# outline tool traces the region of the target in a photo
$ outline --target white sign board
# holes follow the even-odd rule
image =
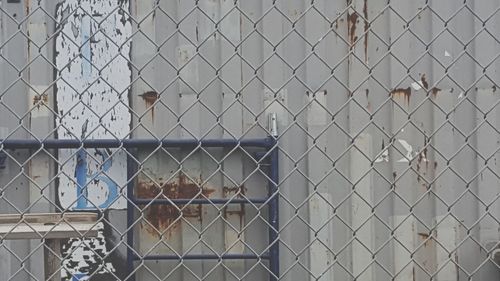
[[[56,66],[59,71],[57,78],[56,106],[60,117],[57,121],[57,135],[59,139],[124,139],[130,129],[131,116],[129,112],[128,88],[131,81],[131,71],[128,64],[130,55],[130,38],[132,30],[128,15],[129,1],[119,0],[94,1],[88,0],[67,0],[58,6],[56,13],[58,34],[56,40]],[[120,150],[102,149],[59,150],[60,175],[58,189],[58,195],[61,206],[72,210],[113,208],[118,209],[126,209],[126,198],[120,195],[120,189],[126,185],[127,173],[125,152]]]

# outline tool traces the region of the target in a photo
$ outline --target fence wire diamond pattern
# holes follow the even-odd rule
[[[497,163],[500,146],[500,97],[497,92],[500,49],[500,3],[496,0],[467,1],[269,0],[56,0],[0,0],[0,280],[359,280],[493,280],[499,278],[500,167]]]

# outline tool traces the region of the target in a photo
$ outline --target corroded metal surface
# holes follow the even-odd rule
[[[211,194],[216,190],[210,189],[200,186],[200,182],[193,182],[184,175],[181,174],[174,179],[164,183],[159,179],[158,184],[150,182],[138,182],[136,192],[138,199],[191,199],[209,198]],[[179,226],[182,217],[187,217],[196,218],[202,220],[201,204],[197,204],[181,205],[173,204],[171,205],[153,205],[143,208],[146,221],[141,224],[147,228],[150,233],[158,235],[170,234]]]
[[[274,0],[102,0],[0,0],[0,139],[50,141],[51,148],[39,145],[30,149],[6,149],[0,144],[0,213],[12,214],[85,211],[99,213],[98,238],[85,241],[76,237],[63,244],[62,278],[77,278],[101,280],[131,280],[130,269],[134,269],[136,280],[270,280],[269,253],[269,204],[224,204],[230,199],[267,198],[270,181],[268,157],[260,160],[260,149],[237,147],[211,148],[190,144],[179,148],[159,146],[160,140],[238,139],[261,138],[276,134],[279,157],[279,255],[280,280],[358,281],[497,280],[500,276],[494,253],[498,251],[500,211],[500,168],[498,164],[500,136],[499,85],[500,17],[498,0],[464,1]],[[0,241],[0,280],[35,280],[44,275],[42,241]],[[92,148],[54,149],[57,140],[92,139]],[[130,202],[130,189],[138,199],[180,200],[184,203],[155,204]],[[149,139],[151,146],[121,148],[121,139]],[[116,141],[111,149],[95,147],[102,138]],[[132,244],[126,244],[129,233],[134,233]],[[220,201],[197,204],[205,199]],[[150,256],[167,258],[158,262]]]

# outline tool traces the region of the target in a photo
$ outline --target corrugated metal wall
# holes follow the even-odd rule
[[[118,85],[129,92],[104,103],[103,115],[118,107],[131,119],[130,132],[118,132],[121,138],[217,138],[266,137],[268,113],[278,114],[280,162],[280,280],[324,280],[391,280],[431,280],[498,280],[498,269],[489,255],[499,237],[499,210],[500,179],[497,158],[500,139],[498,55],[500,50],[499,1],[416,0],[412,1],[327,0],[247,1],[213,0],[186,1],[106,0],[112,4],[109,13],[120,6],[130,10],[130,32],[110,56],[123,56],[131,73],[130,85]],[[56,62],[64,48],[58,49],[59,28],[64,25],[56,11],[64,12],[64,1],[26,0],[16,3],[0,0],[0,138],[55,138],[65,121],[60,110],[76,110],[61,102],[66,92],[59,86],[65,74]],[[135,248],[142,254],[197,253],[264,251],[267,246],[267,209],[250,206],[226,211],[207,205],[189,211],[192,215],[176,221],[164,207],[150,207],[137,217]],[[134,179],[138,196],[148,196],[155,185],[179,186],[184,181],[201,183],[210,198],[232,197],[241,189],[251,198],[266,195],[266,179],[245,150],[199,149],[195,151],[157,149],[139,152],[140,169]],[[0,213],[57,211],[51,202],[62,202],[56,188],[62,177],[73,177],[63,171],[65,153],[48,150],[32,151],[9,151],[6,168],[0,170]],[[183,261],[146,261],[138,263],[137,280],[262,280],[268,277],[267,261]],[[4,241],[0,250],[0,280],[34,280],[43,274],[43,251],[38,240],[29,243]],[[101,280],[114,280],[113,275],[124,278],[126,210],[119,207],[105,211],[104,231],[99,243],[108,255]],[[103,100],[92,95],[84,102],[78,90],[72,102],[96,108]],[[115,26],[105,15],[93,15],[97,30]],[[102,130],[116,130],[112,117]],[[78,81],[83,72],[67,73]],[[77,2],[95,7],[97,0]],[[76,42],[76,52],[86,55]],[[130,45],[130,53],[121,50]]]

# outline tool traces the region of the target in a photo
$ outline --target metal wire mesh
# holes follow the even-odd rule
[[[497,163],[500,139],[499,82],[500,24],[499,0],[464,1],[272,0],[57,0],[0,0],[0,280],[399,280],[493,280],[499,277],[500,168]]]

